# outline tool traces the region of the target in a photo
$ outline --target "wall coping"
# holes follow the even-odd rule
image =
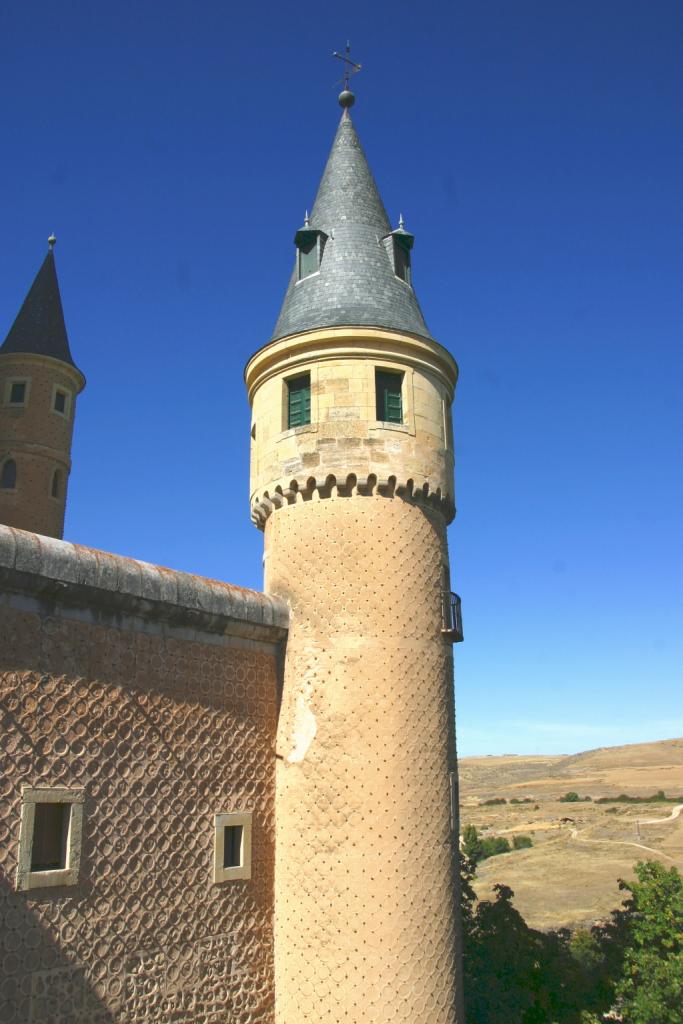
[[[286,638],[289,624],[289,610],[283,601],[267,594],[9,527],[0,524],[0,590],[37,595],[59,604],[88,609],[118,612],[215,633],[279,643]]]
[[[255,393],[270,378],[284,371],[294,372],[298,366],[333,359],[369,359],[379,361],[391,356],[413,367],[434,374],[442,381],[452,401],[458,377],[458,367],[452,355],[441,345],[432,339],[393,330],[370,327],[337,327],[315,329],[273,340],[254,354],[247,363],[244,373],[250,405],[253,405]]]

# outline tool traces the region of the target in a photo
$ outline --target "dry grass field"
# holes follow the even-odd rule
[[[585,925],[606,917],[623,899],[617,879],[633,877],[633,865],[637,860],[651,858],[683,870],[683,812],[670,803],[594,804],[595,798],[625,794],[644,797],[662,790],[668,795],[683,796],[683,738],[652,743],[597,749],[569,756],[500,756],[465,758],[460,760],[461,828],[472,823],[484,834],[506,836],[511,842],[515,833],[531,836],[534,846],[489,858],[478,865],[475,887],[480,898],[490,898],[492,886],[500,881],[515,890],[514,904],[530,926],[544,929]],[[561,802],[559,798],[570,790],[593,799],[576,803]],[[505,797],[507,804],[485,806],[483,800]],[[512,798],[532,802],[510,804]]]

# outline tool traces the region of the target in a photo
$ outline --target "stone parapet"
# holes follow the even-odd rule
[[[247,589],[0,525],[0,591],[34,596],[63,606],[81,610],[94,620],[104,615],[126,615],[202,632],[240,637],[268,642],[281,642],[287,635],[289,612],[284,602],[275,597]]]
[[[451,522],[455,515],[455,507],[450,495],[442,495],[440,488],[432,491],[429,481],[399,480],[393,475],[377,478],[373,473],[364,479],[358,479],[355,474],[348,474],[345,479],[339,480],[331,474],[322,482],[311,476],[300,485],[298,480],[291,480],[288,486],[276,485],[272,492],[265,491],[262,495],[252,495],[251,520],[262,530],[271,512],[284,506],[306,501],[330,498],[380,495],[387,498],[395,498],[437,509],[442,513],[447,523]]]

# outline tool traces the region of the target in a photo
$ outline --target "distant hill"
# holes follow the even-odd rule
[[[576,754],[562,755],[510,755],[464,758],[458,761],[462,797],[502,796],[502,789],[508,787],[511,796],[520,796],[520,790],[550,795],[556,793],[560,796],[572,783],[572,788],[579,784],[594,796],[616,795],[624,791],[641,796],[663,789],[683,793],[683,737],[650,743],[598,748]]]
[[[479,865],[475,886],[480,898],[488,898],[496,881],[510,886],[515,892],[514,903],[530,925],[541,928],[586,925],[606,916],[624,898],[618,887],[618,877],[633,877],[633,864],[640,859],[658,859],[683,871],[683,814],[670,804],[595,804],[595,798],[616,795],[649,796],[662,789],[668,795],[683,795],[683,738],[651,743],[599,748],[576,754],[552,756],[501,756],[464,758],[459,761],[461,809],[461,825],[474,824],[481,832],[513,838],[515,834],[530,835],[534,846],[490,858]],[[563,803],[559,798],[571,790],[592,800],[578,803]],[[505,803],[485,806],[483,800],[504,799]],[[530,802],[511,804],[512,798]]]

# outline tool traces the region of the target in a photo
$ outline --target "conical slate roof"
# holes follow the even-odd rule
[[[51,245],[17,316],[0,350],[0,354],[21,353],[45,355],[75,366],[70,350],[61,301],[52,246]]]
[[[375,182],[347,109],[345,109],[335,137],[307,228],[324,232],[327,237],[319,273],[298,281],[296,263],[271,341],[315,328],[342,326],[372,326],[408,332],[431,338],[413,289],[395,275],[390,253],[382,241],[392,230]]]

